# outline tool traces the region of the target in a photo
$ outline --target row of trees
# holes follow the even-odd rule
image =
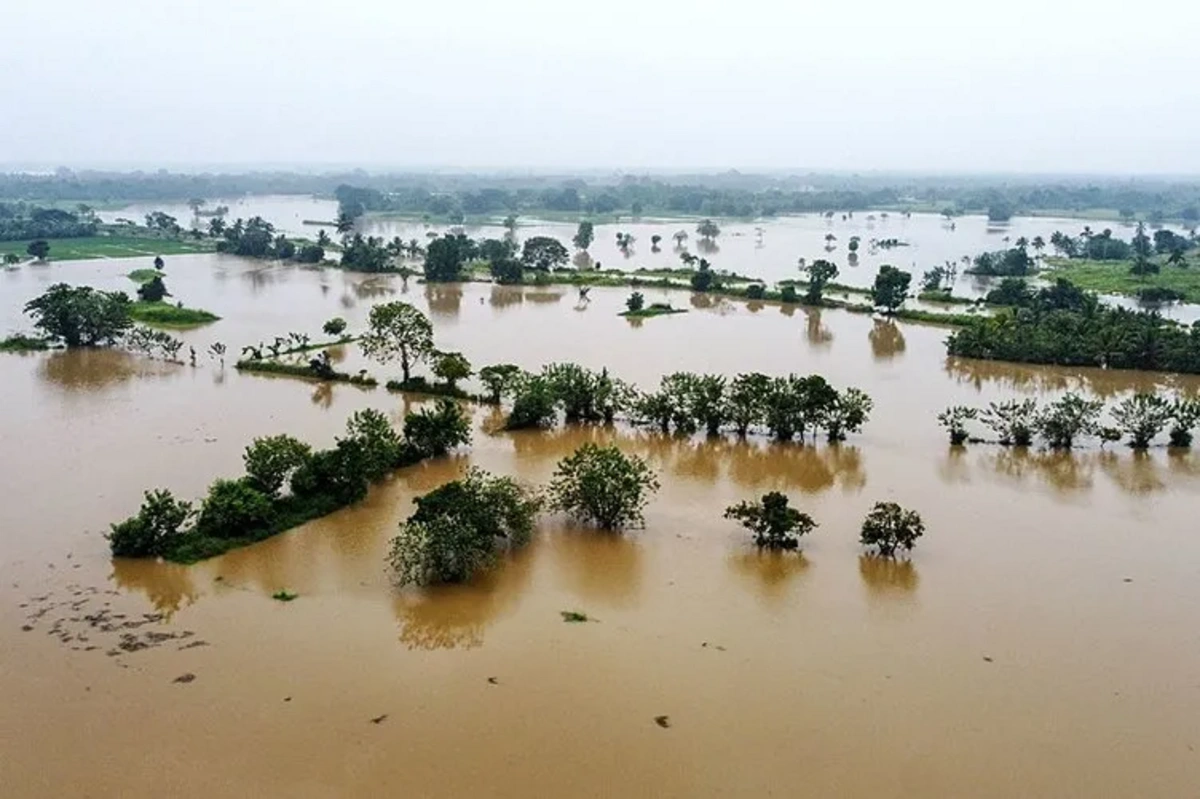
[[[21,202],[0,202],[0,241],[12,241],[95,236],[99,223],[89,208],[85,212],[75,213],[57,208],[46,208]]]
[[[303,263],[318,263],[324,259],[324,246],[320,243],[303,243],[299,246],[282,234],[277,234],[273,225],[260,217],[256,216],[246,220],[240,218],[228,225],[220,216],[210,220],[209,235],[222,239],[217,243],[217,251],[249,257],[264,259],[293,260]]]
[[[445,453],[470,441],[470,424],[460,408],[451,401],[441,400],[433,407],[407,414],[401,436],[383,414],[374,410],[357,411],[348,421],[345,434],[329,450],[315,450],[287,434],[255,439],[244,453],[245,474],[241,478],[216,480],[198,507],[177,499],[167,490],[147,491],[138,514],[112,526],[108,538],[113,555],[120,557],[162,557],[188,563],[264,538],[362,499],[371,484],[402,466]]]
[[[1147,449],[1163,430],[1169,430],[1169,442],[1171,447],[1189,447],[1193,439],[1192,431],[1200,420],[1200,402],[1179,396],[1169,397],[1143,391],[1125,398],[1108,409],[1113,426],[1102,425],[1100,421],[1106,405],[1101,401],[1088,399],[1070,392],[1043,407],[1034,399],[994,402],[984,409],[966,406],[951,406],[938,415],[938,422],[949,431],[951,444],[958,446],[971,439],[968,423],[978,420],[989,429],[1002,446],[1030,446],[1038,436],[1052,449],[1070,449],[1080,437],[1097,436],[1103,442],[1115,442],[1127,437],[1129,445],[1135,449]]]
[[[567,514],[575,523],[613,532],[645,525],[643,511],[651,495],[660,488],[656,475],[646,462],[638,456],[624,454],[616,447],[587,443],[559,462],[545,491],[475,469],[415,500],[416,509],[402,525],[389,547],[388,560],[396,583],[403,586],[465,581],[493,564],[498,554],[524,546],[532,539],[537,516],[543,509]],[[798,549],[801,538],[817,526],[810,516],[790,507],[786,495],[773,491],[754,502],[745,501],[726,508],[725,517],[739,521],[752,534],[755,545],[763,549],[790,550]],[[876,548],[880,557],[893,557],[898,549],[911,550],[926,528],[919,515],[894,503],[880,502],[875,505],[862,524],[859,543]]]
[[[988,317],[977,318],[947,338],[947,353],[958,356],[1018,362],[1194,373],[1200,373],[1200,324],[1185,326],[1163,318],[1159,314],[1103,306],[1093,294],[1084,292],[1063,279],[1034,293],[1024,282],[1006,280],[988,295],[987,302],[1017,306]]]

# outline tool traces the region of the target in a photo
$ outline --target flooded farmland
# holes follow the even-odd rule
[[[943,330],[849,314],[647,290],[647,301],[669,299],[690,313],[635,323],[619,318],[627,291],[595,289],[584,303],[573,288],[426,284],[216,256],[169,257],[166,281],[175,298],[223,319],[180,336],[201,354],[195,369],[99,350],[0,356],[0,481],[0,690],[0,782],[8,795],[372,795],[380,784],[411,796],[639,795],[688,796],[1183,796],[1200,781],[1200,546],[1191,514],[1200,495],[1200,457],[1157,449],[1138,456],[1120,446],[1057,454],[980,445],[952,452],[933,417],[946,405],[1080,390],[1108,399],[1157,385],[1197,394],[1200,379],[1139,373],[1055,369],[946,359]],[[111,560],[101,532],[136,509],[144,489],[163,486],[188,499],[241,468],[241,451],[253,436],[285,432],[325,446],[355,409],[377,407],[400,419],[414,397],[235,372],[238,350],[293,330],[319,338],[322,321],[340,315],[360,331],[372,303],[407,300],[430,314],[439,348],[463,351],[473,363],[577,361],[648,387],[667,371],[812,373],[871,394],[876,408],[864,431],[838,447],[666,436],[623,426],[493,435],[492,410],[476,411],[470,449],[399,472],[359,504],[259,544],[192,567]],[[583,440],[610,440],[649,459],[664,487],[647,508],[645,529],[619,537],[584,531],[547,516],[533,545],[469,585],[405,592],[390,587],[382,555],[414,498],[474,465],[539,483]],[[798,555],[763,556],[721,512],[728,503],[780,489],[821,524]],[[127,273],[145,262],[112,260],[28,266],[0,274],[0,330],[25,328],[20,306],[57,281],[131,290]],[[862,555],[856,536],[863,514],[879,499],[919,509],[929,530],[911,559],[888,564]],[[755,234],[722,236],[718,267],[774,278],[792,276],[798,247],[780,245],[778,260],[751,261]],[[395,377],[347,345],[338,368]],[[225,368],[203,353],[217,340],[230,347]],[[948,247],[924,267],[980,250]],[[563,624],[563,610],[585,611],[594,623]],[[375,235],[422,236],[381,221]],[[824,245],[824,219],[803,234]],[[288,604],[270,599],[281,588],[300,595]],[[607,265],[619,265],[616,251],[593,253]],[[775,247],[769,222],[762,252]]]

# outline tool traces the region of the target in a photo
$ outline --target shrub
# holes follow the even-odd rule
[[[762,300],[765,296],[765,286],[761,284],[751,284],[746,287],[745,292],[746,299],[755,300]]]
[[[479,379],[487,388],[491,402],[499,404],[503,395],[513,389],[522,373],[521,368],[513,364],[496,364],[483,367],[479,372]]]
[[[194,513],[190,503],[176,500],[169,490],[145,491],[143,503],[138,514],[112,526],[107,538],[113,555],[117,557],[155,557],[165,554],[180,535],[183,526]]]
[[[170,295],[161,276],[157,275],[150,280],[143,283],[137,290],[137,295],[140,300],[148,302],[161,302],[166,297]]]
[[[838,393],[831,403],[823,410],[819,421],[826,428],[828,440],[832,442],[844,440],[847,432],[859,432],[866,422],[873,407],[873,400],[865,392],[853,387]]]
[[[354,441],[361,448],[363,474],[367,481],[373,482],[385,476],[398,466],[401,454],[401,440],[388,418],[382,412],[372,409],[365,409],[352,415],[348,421],[346,431],[348,440]]]
[[[981,415],[982,420],[998,437],[999,443],[1003,445],[1028,446],[1032,443],[1034,430],[1038,414],[1036,400],[1029,399],[1022,401],[1013,400],[1000,403],[992,402]]]
[[[360,500],[367,494],[368,482],[365,471],[363,447],[358,440],[339,440],[333,449],[314,452],[308,459],[293,475],[290,483],[292,494],[329,511]]]
[[[252,486],[248,480],[232,480],[220,479],[213,483],[201,507],[196,526],[197,532],[205,536],[222,539],[253,538],[256,532],[269,528],[275,517],[273,504],[267,495]]]
[[[1192,440],[1192,430],[1200,419],[1200,402],[1176,397],[1172,404],[1172,421],[1169,433],[1171,447],[1190,447]]]
[[[1103,408],[1103,403],[1098,401],[1088,401],[1077,395],[1069,393],[1052,403],[1037,416],[1035,426],[1051,448],[1062,449],[1070,449],[1078,436],[1094,433],[1100,412]]]
[[[550,426],[554,423],[557,413],[557,398],[550,384],[544,377],[536,376],[523,381],[518,390],[504,428],[511,430]]]
[[[650,494],[658,490],[659,484],[648,465],[640,457],[624,454],[614,446],[600,447],[589,442],[558,463],[550,488],[551,509],[569,514],[579,521],[594,524],[602,529],[617,530],[644,524],[642,512]]]
[[[911,552],[917,539],[923,535],[925,528],[922,520],[917,512],[905,509],[893,502],[878,502],[863,522],[860,538],[860,543],[867,546],[875,546],[882,557],[894,557],[896,551],[899,547]]]
[[[967,406],[951,406],[939,414],[937,418],[938,422],[949,431],[951,445],[956,446],[963,444],[969,438],[965,423],[978,417],[978,410]]]
[[[325,322],[322,329],[325,334],[332,336],[340,336],[347,328],[347,323],[345,319],[340,317],[334,317]]]
[[[755,544],[760,547],[774,549],[795,549],[799,547],[800,537],[812,531],[817,525],[809,515],[789,507],[787,496],[779,492],[770,492],[762,496],[760,501],[751,503],[744,501],[725,510],[724,517],[737,520],[753,534]]]
[[[459,405],[448,399],[439,399],[433,410],[423,408],[406,416],[404,424],[404,436],[410,448],[423,457],[444,455],[456,446],[468,444],[472,440],[469,421]]]
[[[1132,447],[1136,449],[1147,449],[1154,438],[1165,428],[1172,418],[1172,405],[1167,399],[1151,393],[1138,393],[1121,401],[1112,411],[1112,415],[1119,428],[1130,437]]]
[[[645,300],[644,295],[640,292],[632,292],[626,301],[626,305],[628,312],[633,313],[639,312],[644,308]]]
[[[399,534],[391,543],[388,559],[397,583],[424,585],[432,583],[464,581],[493,562],[497,545],[501,541],[512,547],[525,545],[532,536],[535,519],[543,501],[536,493],[507,477],[495,477],[481,470],[471,469],[463,479],[447,483],[416,500],[416,511],[401,525]]]
[[[471,365],[465,356],[459,352],[434,352],[432,371],[434,375],[447,383],[452,389],[457,382],[469,378],[472,373]]]
[[[798,295],[795,286],[791,284],[787,284],[781,288],[780,297],[781,301],[786,304],[793,304],[798,302]]]
[[[248,482],[269,497],[275,497],[291,475],[306,462],[311,452],[311,447],[295,438],[281,433],[281,435],[256,438],[246,449],[243,456]]]

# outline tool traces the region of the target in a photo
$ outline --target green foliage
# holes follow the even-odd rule
[[[1132,447],[1136,449],[1147,449],[1151,442],[1171,421],[1173,409],[1171,401],[1152,393],[1138,393],[1121,401],[1112,411],[1112,415],[1119,428],[1130,437]]]
[[[44,338],[30,336],[22,334],[13,334],[0,341],[0,352],[24,352],[43,351],[51,348],[51,342]]]
[[[107,537],[113,555],[117,557],[157,557],[166,554],[179,538],[183,527],[193,514],[191,503],[176,500],[169,490],[146,491],[143,503],[137,515],[111,526],[111,530]]]
[[[545,272],[561,267],[566,264],[569,258],[569,251],[556,239],[544,236],[536,236],[528,239],[524,242],[521,258],[522,263],[527,267]]]
[[[256,438],[246,449],[243,456],[247,478],[251,485],[269,497],[275,497],[293,474],[307,462],[311,454],[311,446],[285,433],[273,436]]]
[[[448,399],[439,399],[432,410],[426,407],[405,416],[404,429],[405,440],[410,448],[422,457],[430,457],[444,455],[456,446],[469,444],[471,439],[470,423],[466,415],[458,404]]]
[[[433,350],[432,326],[428,318],[413,305],[400,301],[375,305],[371,310],[368,322],[368,330],[360,339],[360,346],[368,357],[384,363],[400,360],[404,381],[410,380],[412,366],[426,359]]]
[[[717,436],[728,420],[727,413],[727,404],[725,400],[726,388],[726,378],[718,375],[697,375],[687,384],[686,406],[688,414],[710,436]]]
[[[524,268],[520,261],[510,258],[491,261],[490,270],[496,282],[502,285],[513,285],[523,283],[524,275]]]
[[[137,296],[141,301],[157,303],[162,301],[166,297],[170,295],[161,276],[156,274],[156,276],[140,285],[137,290]]]
[[[917,512],[905,509],[893,502],[877,502],[862,524],[860,543],[866,546],[875,546],[880,556],[888,558],[894,557],[896,550],[902,548],[907,551],[911,551],[917,539],[923,536],[925,529],[924,523]]]
[[[147,357],[157,357],[167,361],[177,362],[180,351],[184,345],[182,341],[163,331],[155,330],[141,326],[134,326],[127,331],[121,343],[124,348],[132,352],[139,353]]]
[[[1015,247],[1003,251],[983,253],[975,257],[968,273],[984,276],[1024,277],[1033,273],[1036,265],[1034,259],[1030,257],[1024,248]]]
[[[352,442],[359,449],[363,476],[369,481],[373,482],[387,475],[399,465],[402,459],[401,439],[385,414],[375,409],[364,409],[353,414],[347,422],[345,440]],[[406,439],[408,424],[406,418]]]
[[[586,613],[575,611],[559,611],[563,621],[567,623],[582,623],[590,621],[589,617]]]
[[[426,248],[424,271],[427,280],[433,282],[451,282],[461,280],[463,265],[477,254],[475,243],[464,234],[447,234],[440,238],[432,240]]]
[[[626,299],[626,307],[629,312],[637,312],[643,309],[645,301],[644,295],[640,292],[635,291]]]
[[[327,335],[336,336],[340,336],[347,328],[347,323],[345,319],[340,317],[333,317],[325,322],[322,328],[323,332]]]
[[[882,265],[876,277],[871,293],[872,302],[877,307],[882,307],[889,314],[893,314],[903,303],[907,297],[912,274],[897,269],[889,265]]]
[[[369,484],[363,445],[356,439],[343,439],[338,441],[333,449],[316,451],[309,458],[293,475],[290,484],[292,494],[308,503],[310,507],[320,509],[315,515],[322,515],[359,500],[366,496]]]
[[[993,402],[980,415],[982,421],[997,435],[1001,445],[1029,446],[1032,442],[1038,416],[1037,401],[1033,399],[1012,400],[999,403]]]
[[[985,299],[986,303],[990,305],[999,305],[1019,307],[1028,307],[1034,302],[1035,294],[1030,290],[1028,282],[1024,279],[1019,277],[1005,277],[1000,283],[998,287],[988,292]]]
[[[67,347],[112,345],[132,324],[129,298],[122,292],[102,292],[86,286],[73,287],[60,282],[52,286],[40,296],[26,303],[23,310],[34,319],[34,327],[40,330],[50,340],[64,343]]]
[[[495,404],[499,404],[503,396],[512,391],[517,384],[523,371],[519,366],[512,364],[494,364],[482,368],[479,372],[479,379],[488,390],[490,401]]]
[[[388,559],[397,584],[425,584],[464,581],[493,562],[498,542],[511,547],[523,546],[530,540],[542,500],[535,492],[506,477],[496,477],[478,469],[470,469],[463,479],[447,483],[416,500],[416,511],[401,525],[399,534],[391,543]]]
[[[554,388],[549,380],[539,375],[518,381],[512,407],[505,424],[505,429],[512,430],[552,426],[556,418],[558,401]]]
[[[822,259],[816,259],[805,270],[808,280],[808,285],[805,297],[809,304],[818,305],[822,303],[824,289],[829,282],[835,279],[839,273],[838,267],[830,261]]]
[[[392,261],[393,257],[380,237],[363,237],[359,232],[343,240],[340,263],[344,269],[369,273],[378,273],[392,270]]]
[[[1103,402],[1086,400],[1078,395],[1069,393],[1051,403],[1038,414],[1034,426],[1052,449],[1070,449],[1078,436],[1092,434],[1096,431],[1098,419],[1103,407]]]
[[[469,361],[461,352],[446,352],[434,351],[432,370],[434,375],[447,383],[450,387],[455,387],[458,381],[467,379],[473,374]]]
[[[780,292],[780,301],[786,304],[793,304],[799,301],[798,295],[795,286],[791,284],[788,284],[783,286]]]
[[[697,292],[707,292],[720,289],[720,283],[707,260],[701,257],[697,271],[692,274],[690,278],[690,284],[692,289]]]
[[[1195,400],[1176,397],[1172,403],[1172,420],[1169,434],[1171,447],[1190,447],[1193,437],[1192,430],[1200,420],[1200,402]]]
[[[590,221],[579,221],[577,232],[573,238],[574,245],[580,250],[587,251],[594,238],[594,224]]]
[[[196,525],[197,532],[203,536],[221,539],[255,539],[260,532],[271,527],[275,517],[275,509],[269,497],[251,485],[249,481],[244,479],[234,480],[219,479],[213,483],[206,498],[202,503]]]
[[[734,426],[739,436],[745,437],[752,426],[759,424],[763,421],[763,408],[762,401],[771,387],[771,378],[761,373],[738,374],[730,384],[726,400],[726,416]]]
[[[325,251],[324,247],[318,244],[304,243],[299,248],[294,257],[297,262],[307,264],[314,264],[321,263],[325,257]]]
[[[845,439],[847,433],[859,433],[873,408],[873,401],[865,392],[853,387],[849,387],[835,396],[820,407],[817,423],[826,429],[828,439],[831,443]]]
[[[818,524],[808,515],[790,507],[787,496],[775,491],[764,494],[759,502],[744,501],[726,508],[723,517],[737,520],[753,534],[755,544],[762,548],[791,550],[799,547],[801,537],[811,532]]]
[[[298,598],[298,594],[289,592],[285,589],[281,589],[272,594],[272,598],[278,601],[285,602],[290,602]]]
[[[31,242],[26,249],[27,254],[35,258],[40,261],[45,261],[51,249],[50,243],[43,239],[38,239]]]
[[[751,300],[761,300],[765,297],[766,291],[766,286],[756,283],[750,285],[745,288],[745,296]]]
[[[955,446],[963,444],[968,439],[968,432],[966,426],[967,422],[978,417],[978,409],[960,405],[948,407],[937,416],[938,423],[949,431],[951,444]]]
[[[702,238],[710,240],[720,235],[720,228],[710,219],[705,219],[697,225],[696,231]]]
[[[819,374],[802,377],[790,376],[772,378],[765,396],[762,418],[764,423],[773,436],[780,441],[789,441],[798,435],[803,440],[806,430],[819,424],[826,415],[829,408],[838,398],[837,392]]]
[[[643,524],[642,511],[650,494],[658,490],[658,481],[645,461],[634,455],[627,456],[614,446],[601,447],[589,442],[558,463],[549,490],[552,510],[567,513],[580,522],[594,524],[604,530],[618,530]]]

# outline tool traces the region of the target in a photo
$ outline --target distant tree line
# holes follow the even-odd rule
[[[98,228],[98,222],[90,213],[80,214],[56,208],[45,208],[21,202],[13,203],[0,202],[0,241],[10,241],[94,236]]]

